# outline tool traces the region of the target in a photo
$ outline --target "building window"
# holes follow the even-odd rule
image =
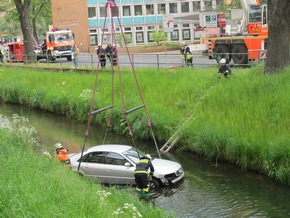
[[[194,12],[198,12],[200,9],[200,1],[196,2],[192,2],[193,4],[193,10]]]
[[[147,29],[149,30],[153,30],[154,28],[154,26],[148,26]]]
[[[185,28],[189,28],[190,24],[182,24],[182,27]]]
[[[127,33],[123,34],[127,36],[125,37],[129,40],[126,41],[127,44],[132,42],[132,33]]]
[[[154,42],[153,33],[154,32],[147,32],[148,40],[148,42]]]
[[[152,4],[148,5],[146,5],[146,15],[153,15],[154,13],[154,5]]]
[[[123,16],[131,16],[131,13],[130,6],[123,6]]]
[[[112,16],[114,17],[118,17],[119,15],[119,7],[115,6],[117,7],[113,7],[111,8],[112,10]]]
[[[184,40],[189,40],[190,38],[190,30],[188,29],[186,30],[182,30],[183,41]]]
[[[205,1],[205,10],[212,10],[212,1]]]
[[[131,31],[131,27],[126,27],[125,26],[124,31]]]
[[[94,7],[88,7],[88,16],[89,18],[93,18],[96,17],[96,8]]]
[[[107,12],[105,7],[101,7],[99,8],[100,12],[100,17],[106,17],[107,16]]]
[[[177,30],[173,30],[175,31],[171,32],[171,40],[174,41],[178,41],[179,39],[179,31]]]
[[[181,2],[181,11],[182,13],[186,13],[189,12],[189,2]]]
[[[143,27],[136,27],[137,32],[139,30],[143,30]]]
[[[165,4],[158,4],[158,14],[165,14],[166,13],[166,9]]]
[[[177,3],[169,3],[169,12],[172,13],[177,13]]]
[[[142,10],[142,5],[135,5],[134,8],[134,14],[135,16],[139,16],[143,15]]]
[[[137,32],[136,35],[136,42],[139,43],[144,43],[144,37],[143,32]]]
[[[97,45],[98,43],[98,39],[97,30],[95,29],[91,29],[90,32],[90,45]]]

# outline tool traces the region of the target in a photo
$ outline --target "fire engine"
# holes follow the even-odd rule
[[[259,0],[241,0],[242,9],[231,9],[231,16],[230,25],[226,25],[225,22],[220,22],[219,14],[207,13],[201,13],[202,21],[204,21],[206,28],[201,30],[205,33],[205,37],[201,38],[201,43],[203,47],[208,53],[210,59],[214,58],[218,60],[220,58],[227,57],[229,62],[232,60],[236,64],[246,64],[250,61],[259,60],[266,57],[268,31],[267,18],[267,5],[261,5]],[[216,28],[208,27],[206,22],[215,21],[211,18],[215,18],[217,23],[219,23]],[[193,49],[194,51],[194,44]]]
[[[52,28],[49,32],[46,33],[46,38],[43,42],[41,48],[42,49],[37,51],[39,52],[36,52],[38,61],[40,59],[47,59],[51,61],[55,61],[58,58],[65,58],[69,61],[72,61],[72,48],[75,44],[73,31],[67,30],[60,30],[56,28]]]

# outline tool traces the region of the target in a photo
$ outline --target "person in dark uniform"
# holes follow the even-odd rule
[[[110,43],[106,45],[108,46],[105,48],[105,51],[107,58],[112,65],[112,45]]]
[[[147,196],[150,188],[148,172],[148,171],[150,167],[150,175],[152,176],[154,173],[154,168],[151,161],[152,159],[153,158],[149,155],[151,154],[147,154],[142,157],[141,157],[139,161],[137,162],[135,172],[134,170],[135,181],[137,185],[136,190],[140,192],[141,194],[141,196]]]
[[[220,64],[218,72],[218,78],[222,78],[220,77],[223,76],[226,78],[229,77],[227,76],[232,74],[232,71],[230,67],[227,63],[226,59],[224,58],[223,57],[220,61]]]
[[[112,65],[116,66],[117,64],[117,49],[115,45],[116,44],[112,44]]]
[[[101,64],[101,68],[103,68],[103,70],[106,66],[106,60],[105,49],[103,49],[101,44],[98,45],[97,54],[99,58],[99,60]]]

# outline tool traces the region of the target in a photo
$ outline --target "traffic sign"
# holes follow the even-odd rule
[[[173,14],[167,14],[163,15],[163,31],[166,32],[172,32],[174,31],[174,27]]]

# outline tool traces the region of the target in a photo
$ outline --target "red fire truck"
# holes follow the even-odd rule
[[[267,18],[267,5],[261,5],[259,0],[241,0],[242,5],[242,9],[236,10],[232,10],[232,18],[240,14],[240,18],[235,20],[232,19],[230,25],[226,25],[226,27],[219,27],[215,28],[209,27],[204,28],[204,31],[208,33],[201,39],[201,43],[208,52],[210,60],[211,58],[219,59],[226,56],[231,61],[232,59],[235,64],[246,64],[250,61],[261,59],[266,57],[268,31]],[[206,17],[204,19],[211,19],[211,17],[216,15],[207,15],[206,13],[201,15]]]

